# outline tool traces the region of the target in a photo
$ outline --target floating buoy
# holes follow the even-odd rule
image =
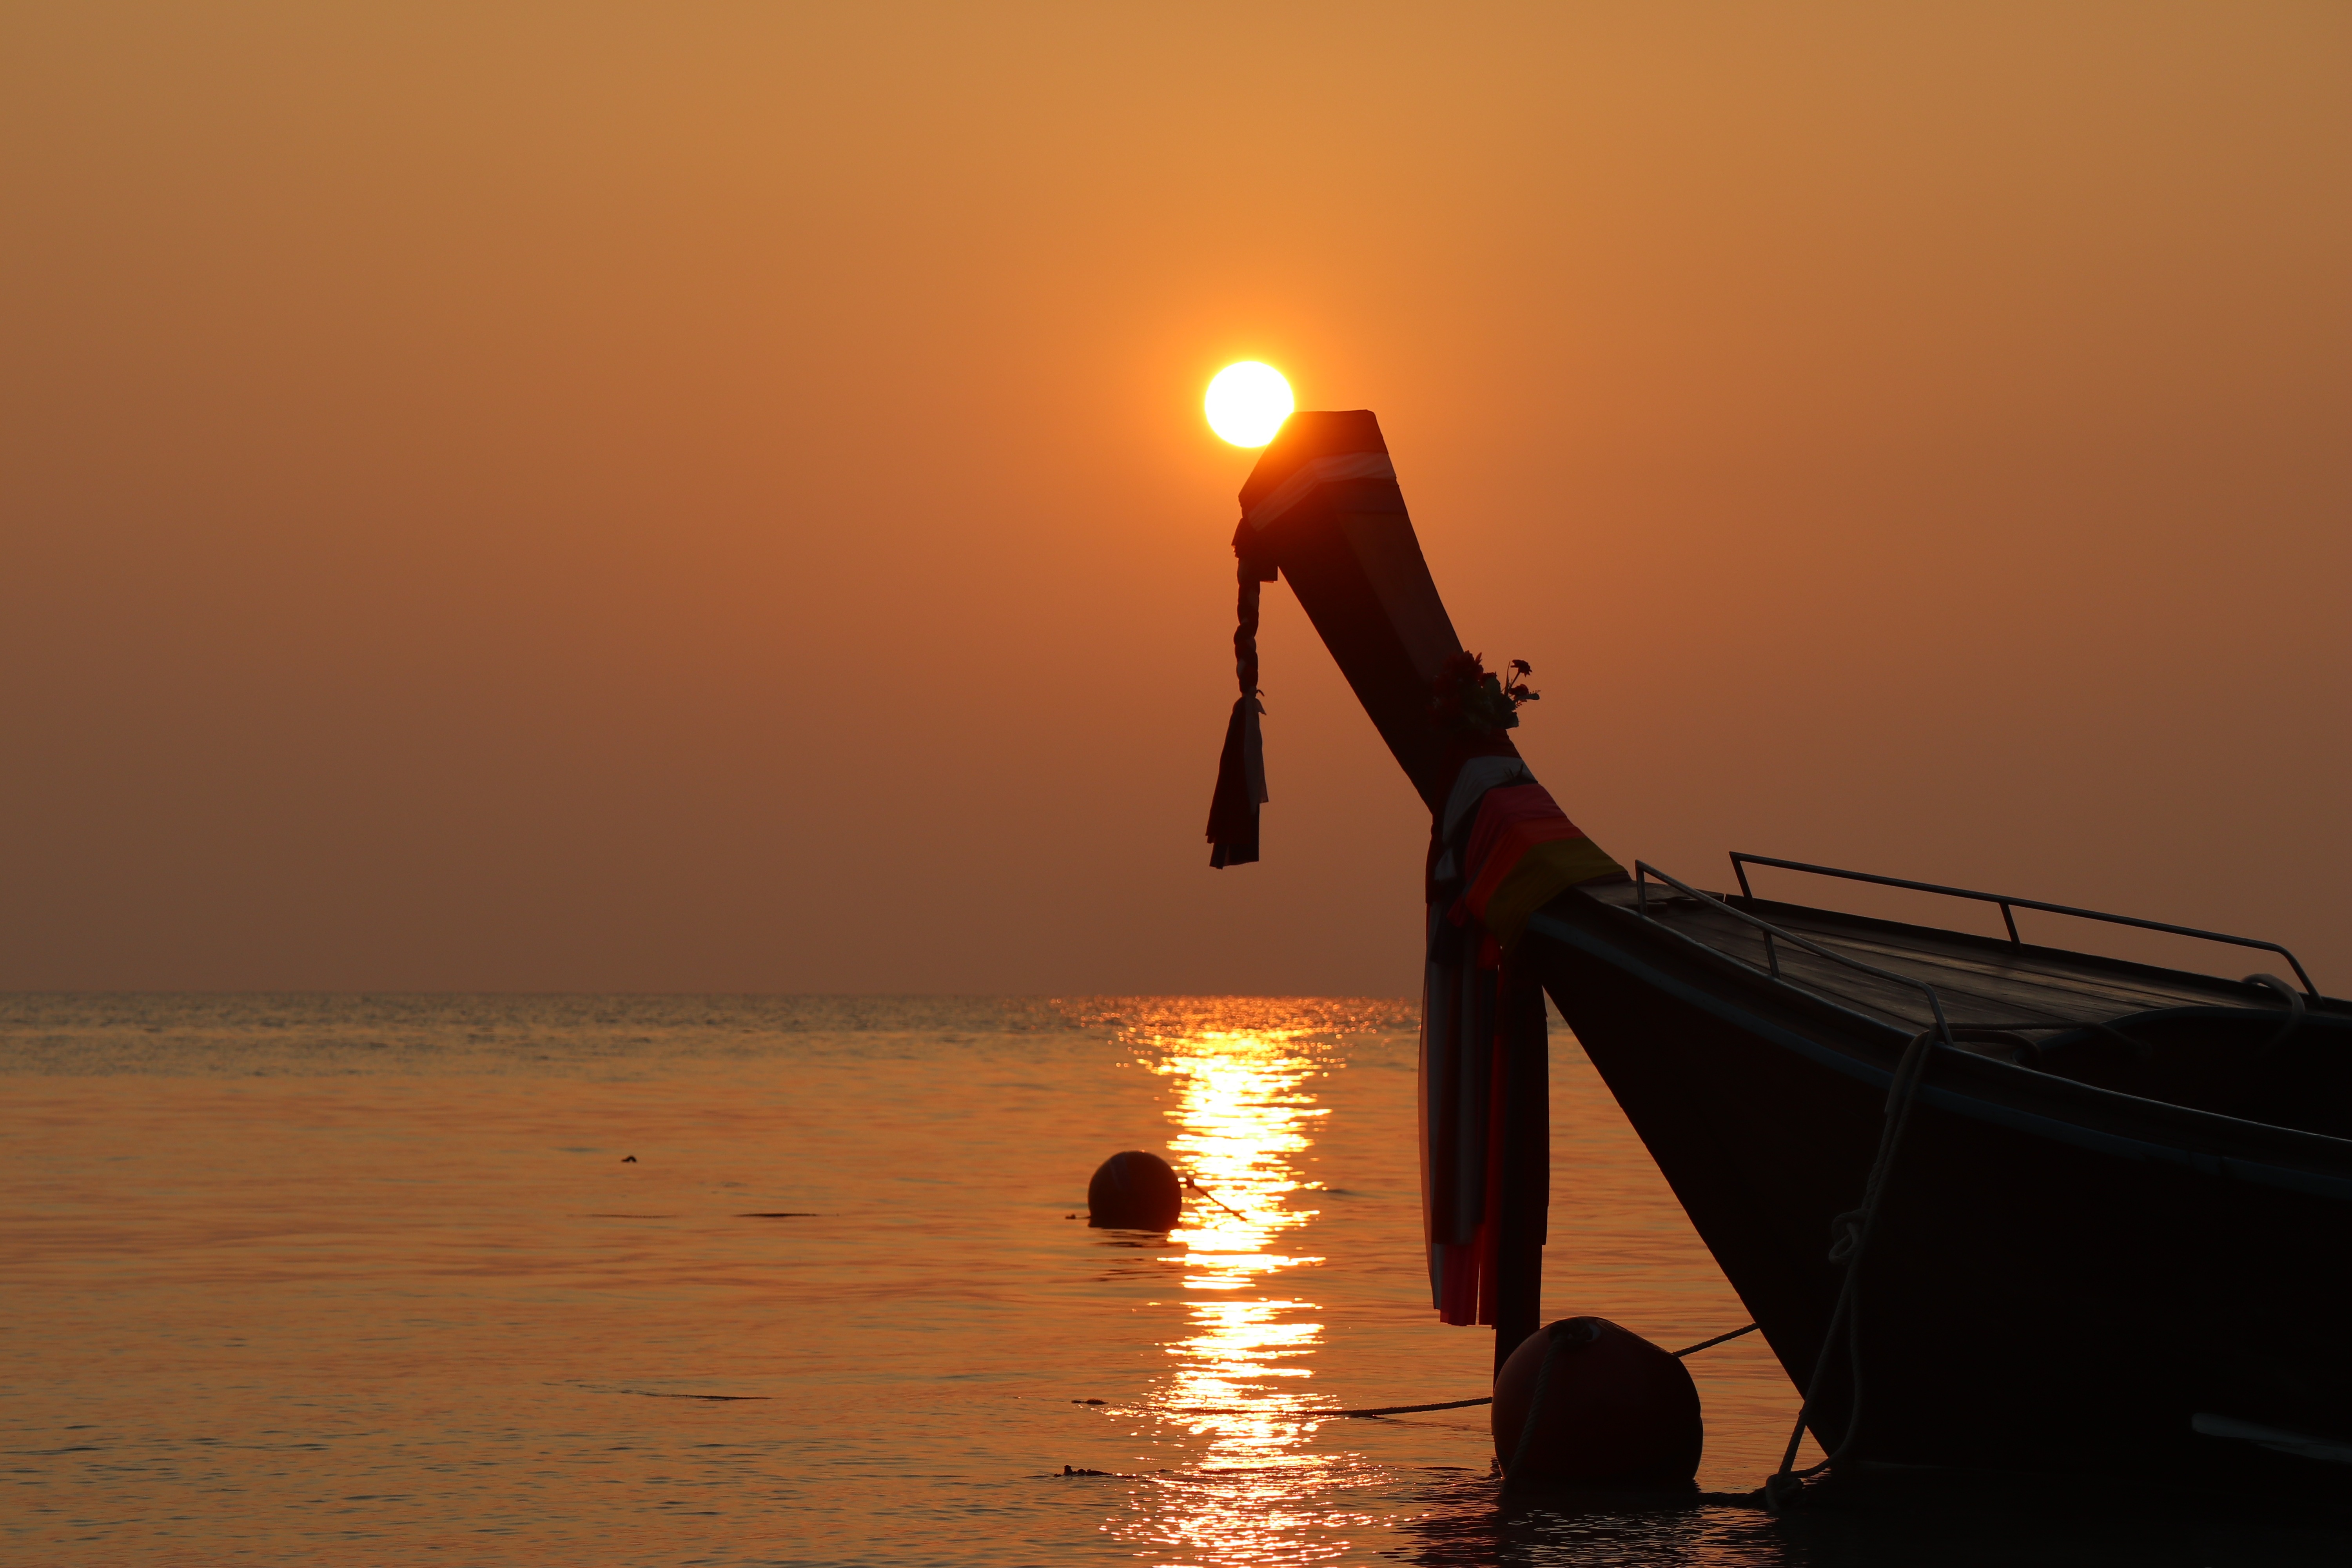
[[[1669,1352],[1602,1318],[1578,1317],[1559,1321],[1527,1339],[1513,1352],[1496,1376],[1491,1418],[1496,1452],[1509,1483],[1660,1488],[1690,1485],[1701,1458],[1704,1434],[1698,1394],[1684,1363]]]
[[[1181,1193],[1176,1175],[1166,1162],[1145,1151],[1129,1151],[1113,1155],[1095,1172],[1088,1187],[1090,1226],[1167,1232],[1176,1225],[1181,1207]]]

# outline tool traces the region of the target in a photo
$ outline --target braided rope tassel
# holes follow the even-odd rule
[[[1207,826],[1213,868],[1258,860],[1258,807],[1269,798],[1265,784],[1260,720],[1265,710],[1259,693],[1256,638],[1260,616],[1261,584],[1271,573],[1244,556],[1237,567],[1237,621],[1234,640],[1238,695],[1231,714]]]

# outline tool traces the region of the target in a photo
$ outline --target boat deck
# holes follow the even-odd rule
[[[1734,895],[1725,896],[1727,904],[1860,963],[1933,987],[1954,1029],[2040,1032],[2093,1026],[2158,1008],[2221,1006],[2276,1012],[2278,995],[2245,983],[1982,937]],[[1772,938],[1729,911],[1652,881],[1644,893],[1631,885],[1586,890],[1628,910],[1646,900],[1648,918],[1742,963],[1777,976],[1820,998],[1910,1033],[1931,1026],[1933,1011],[1922,990]],[[2271,953],[2246,953],[2250,971]]]

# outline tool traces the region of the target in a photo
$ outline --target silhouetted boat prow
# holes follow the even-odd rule
[[[1433,1300],[1445,1321],[1496,1323],[1497,1362],[1535,1328],[1549,1163],[1540,986],[1557,1004],[1806,1401],[1805,1423],[1834,1458],[1825,1486],[1846,1493],[2000,1477],[2044,1489],[2119,1482],[2352,1501],[2352,1343],[2343,1299],[2352,1255],[2352,1005],[2324,996],[2280,945],[2036,901],[1736,854],[1737,894],[1711,894],[1637,861],[1629,875],[1562,816],[1508,742],[1512,703],[1463,652],[1421,555],[1376,419],[1363,413],[1295,415],[1242,491],[1240,687],[1209,830],[1221,867],[1257,858],[1256,584],[1286,576],[1433,816],[1423,1058],[1424,1195]],[[2155,929],[2263,952],[2273,973],[2232,980],[2024,942],[2017,909]],[[1988,937],[1755,898],[1747,868],[1905,886],[1999,907],[2008,937]]]

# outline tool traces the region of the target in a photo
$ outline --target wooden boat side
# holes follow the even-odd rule
[[[2191,1430],[2200,1413],[2330,1433],[2352,1408],[2352,1359],[2327,1305],[2352,1227],[2352,1142],[2141,1100],[1958,1051],[1938,1052],[1889,1191],[1888,1222],[1864,1282],[1865,1424],[1858,1458],[1901,1463],[2223,1473],[2239,1465],[2266,1475],[2276,1457],[2247,1456]],[[1908,1030],[1765,978],[1614,901],[1579,892],[1554,901],[1529,929],[1528,942],[1547,986],[1794,1381],[1807,1384],[1839,1282],[1827,1256],[1832,1217],[1855,1205],[1873,1158],[1893,1061]],[[1817,1428],[1835,1439],[1847,1417],[1841,1379],[1829,1377],[1818,1403]]]
[[[2123,1092],[1961,1051],[1921,1092],[1965,1112],[2011,1121],[2026,1117],[2043,1135],[2074,1139],[2130,1157],[2189,1161],[2249,1161],[2275,1173],[2249,1178],[2335,1192],[2352,1190],[2352,1141]],[[1820,980],[1821,972],[1854,973],[1821,962],[1793,983],[1776,984],[1757,971],[1763,955],[1730,952],[1669,920],[1644,919],[1625,907],[1624,889],[1587,889],[1562,899],[1530,924],[1554,939],[1579,940],[1561,917],[1579,898],[1631,919],[1614,925],[1620,941],[1675,938],[1666,950],[1705,967],[1709,978],[1696,993],[1703,1003],[1716,1000],[1743,1019],[1778,1024],[1788,1047],[1885,1091],[1905,1039],[1930,1021],[1918,992],[1903,989],[1906,1005],[1855,1006]],[[2025,948],[2019,962],[2059,963],[2091,972],[2103,968],[2163,987],[2146,994],[2153,1005],[2225,996],[2247,1005],[2269,1000],[2259,988],[2209,976],[2058,950]],[[1850,931],[1874,931],[1923,954],[1944,943],[2015,949],[1970,935],[1785,906],[1781,911],[1820,917]],[[2352,1016],[2352,1004],[2323,996],[2314,1006],[2333,1017]],[[1957,1026],[1971,1021],[1951,1004],[1951,988],[1939,985]],[[1805,955],[1783,951],[1783,968],[1793,973]],[[2116,1006],[2107,1016],[2127,1016],[2130,1010]],[[1656,984],[1686,984],[1661,974]]]

